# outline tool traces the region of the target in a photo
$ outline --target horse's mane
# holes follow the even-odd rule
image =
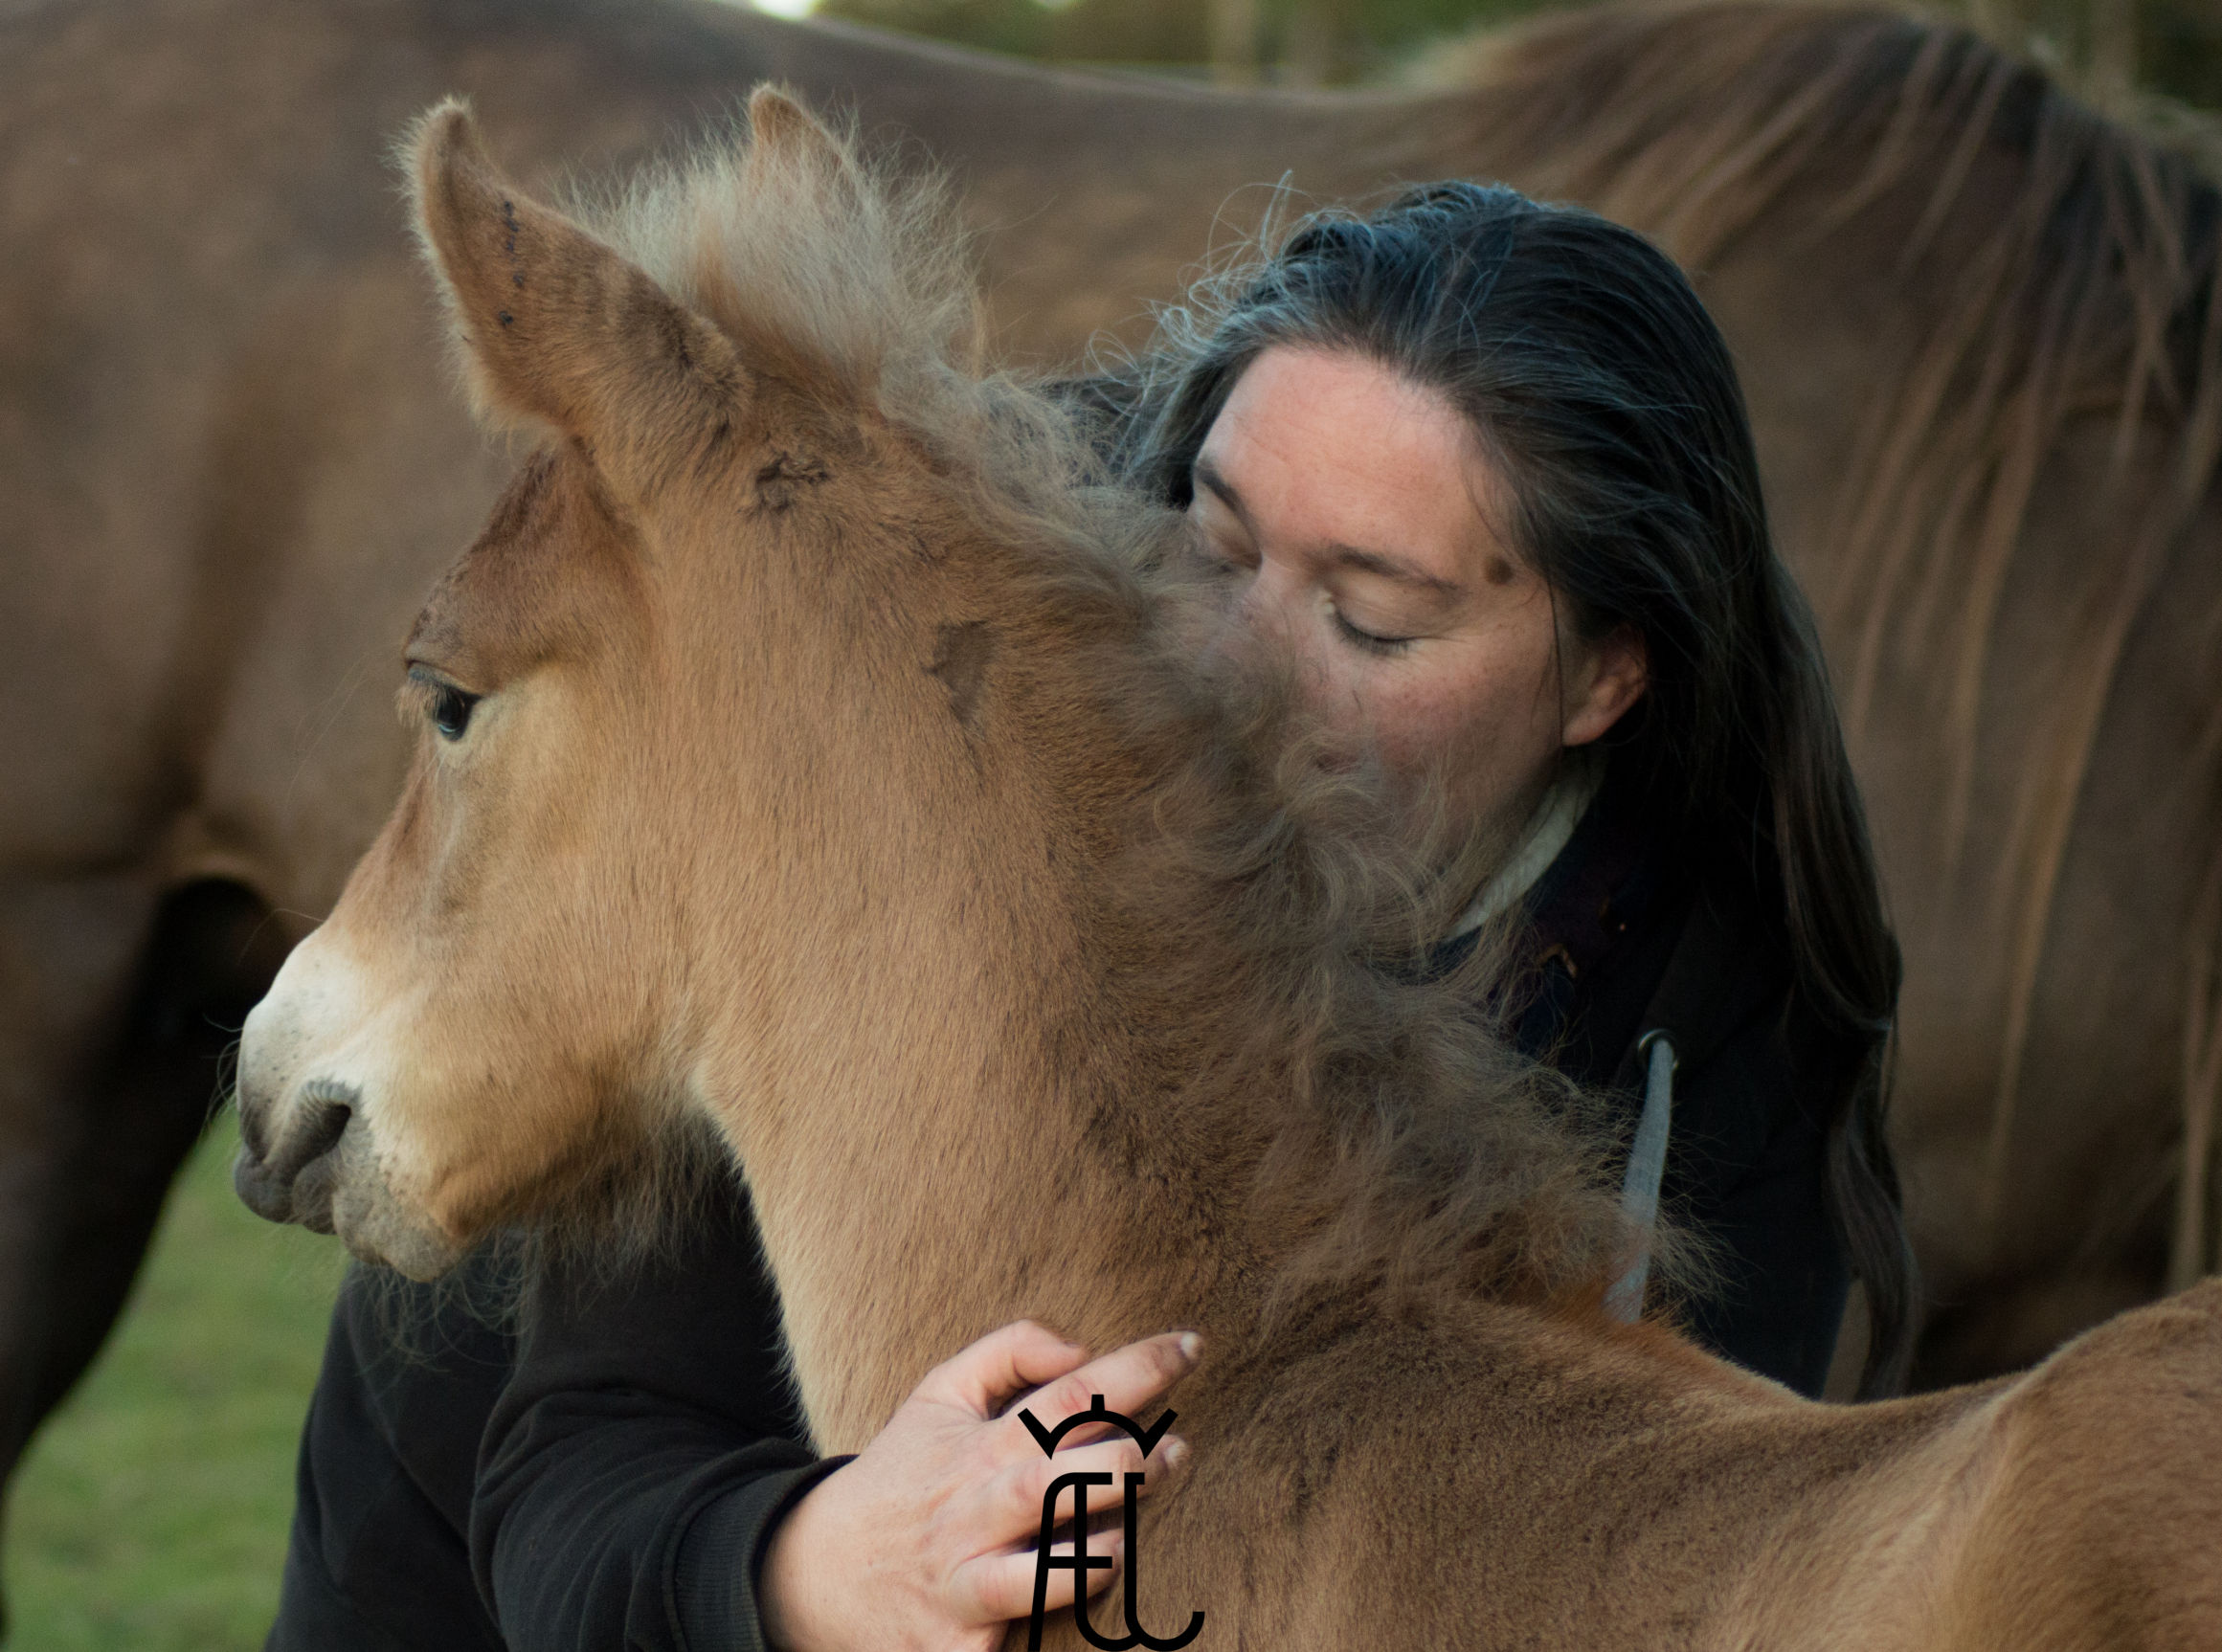
[[[1587,1102],[1548,1069],[1509,1053],[1476,1009],[1479,966],[1423,980],[1417,943],[1444,915],[1410,854],[1390,849],[1372,787],[1312,763],[1283,693],[1203,681],[1178,638],[1183,591],[1172,512],[1114,482],[1080,412],[1046,385],[985,367],[974,279],[944,185],[900,158],[863,156],[852,139],[785,144],[765,125],[800,117],[758,99],[753,141],[737,137],[584,212],[593,228],[790,382],[859,404],[929,452],[969,534],[999,548],[998,632],[1031,635],[1062,689],[1078,684],[1121,747],[1130,785],[1066,800],[1101,857],[1080,899],[1090,910],[1091,965],[1165,1080],[1154,1093],[1105,1098],[1092,1130],[1116,1156],[1178,1139],[1205,1155],[1246,1131],[1264,1158],[1247,1204],[1284,1257],[1281,1301],[1295,1306],[1321,1279],[1391,1285],[1407,1301],[1448,1288],[1553,1301],[1601,1285],[1630,1239],[1599,1168],[1605,1137]],[[1658,1261],[1665,1278],[1688,1277],[1690,1248],[1667,1239]],[[1101,786],[1106,764],[1082,755],[1076,791]],[[1086,1072],[1092,1052],[1075,1047],[1062,1070]]]
[[[1701,273],[1760,233],[1795,255],[1889,196],[1919,203],[1911,236],[1877,255],[1874,279],[1920,299],[1893,301],[1892,314],[1917,326],[1899,372],[1874,385],[1831,519],[1833,585],[1812,593],[1836,648],[1848,736],[1857,750],[1890,651],[1935,660],[1938,752],[1952,782],[1941,822],[1946,864],[1958,866],[1968,832],[1986,670],[2038,478],[2074,422],[2110,419],[2115,460],[2107,477],[2124,530],[2086,548],[2106,563],[2078,592],[2056,689],[2024,715],[2012,817],[1992,897],[2017,916],[1991,1144],[1991,1181],[2003,1175],[2039,964],[2081,786],[2128,636],[2213,488],[2222,449],[2222,196],[2190,154],[2080,104],[2046,75],[1963,29],[1868,7],[1702,0],[1695,4],[1589,10],[1454,48],[1433,61],[1428,78],[1489,90],[1474,105],[1476,150],[1649,233],[1688,268]],[[2125,478],[2133,442],[2163,458],[2165,484],[2140,495]],[[2222,748],[2222,716],[2187,755],[2187,771],[2203,773]]]

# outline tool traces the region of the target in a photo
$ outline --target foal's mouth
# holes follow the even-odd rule
[[[361,1098],[352,1086],[328,1081],[313,1081],[305,1085],[289,1132],[272,1150],[260,1114],[242,1109],[242,1148],[234,1169],[235,1189],[241,1200],[258,1215],[276,1223],[293,1222],[325,1235],[333,1232],[332,1205],[337,1183],[337,1150]]]

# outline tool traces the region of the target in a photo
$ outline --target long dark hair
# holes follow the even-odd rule
[[[1611,759],[1678,852],[1748,880],[1761,910],[1775,918],[1802,996],[1854,1076],[1826,1103],[1831,1214],[1868,1303],[1871,1334],[1862,1395],[1901,1388],[1912,1351],[1915,1279],[1884,1124],[1900,966],[1810,612],[1773,551],[1746,411],[1725,342],[1675,264],[1637,234],[1582,210],[1537,203],[1508,188],[1445,182],[1413,190],[1371,216],[1323,212],[1299,221],[1273,256],[1226,277],[1162,319],[1156,343],[1118,376],[1120,456],[1134,478],[1184,505],[1195,457],[1238,377],[1268,347],[1294,345],[1358,351],[1448,396],[1509,483],[1511,520],[1497,525],[1545,579],[1575,632],[1594,639],[1625,624],[1641,632],[1650,653],[1648,692],[1612,735]]]

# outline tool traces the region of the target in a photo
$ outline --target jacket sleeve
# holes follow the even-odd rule
[[[776,1305],[745,1208],[737,1203],[670,1257],[608,1279],[584,1280],[554,1266],[538,1267],[526,1294],[516,1369],[490,1418],[481,1448],[469,1533],[473,1571],[510,1651],[735,1652],[763,1645],[754,1585],[764,1544],[777,1520],[816,1481],[846,1460],[819,1460],[808,1447],[782,1367]]]

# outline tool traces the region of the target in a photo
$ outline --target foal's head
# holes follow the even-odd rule
[[[924,840],[974,839],[956,817],[889,809],[887,795],[982,797],[1011,751],[986,706],[1018,614],[985,570],[1016,544],[1101,539],[1070,480],[1079,446],[1033,394],[965,368],[972,302],[929,186],[889,187],[793,103],[759,93],[745,147],[635,192],[591,231],[512,189],[486,160],[464,108],[442,106],[418,128],[411,154],[421,234],[446,294],[471,391],[485,417],[539,440],[482,535],[439,583],[410,635],[401,708],[418,742],[403,798],[325,925],[296,951],[247,1026],[240,1076],[242,1195],[262,1214],[337,1230],[355,1250],[428,1276],[494,1225],[640,1165],[687,1116],[711,1068],[726,1088],[771,1082],[845,1006],[797,1003],[790,964],[798,949],[867,961],[905,918],[871,903],[893,882],[994,879],[993,866],[919,853]],[[1042,612],[1133,607],[1111,557],[1082,555]]]

